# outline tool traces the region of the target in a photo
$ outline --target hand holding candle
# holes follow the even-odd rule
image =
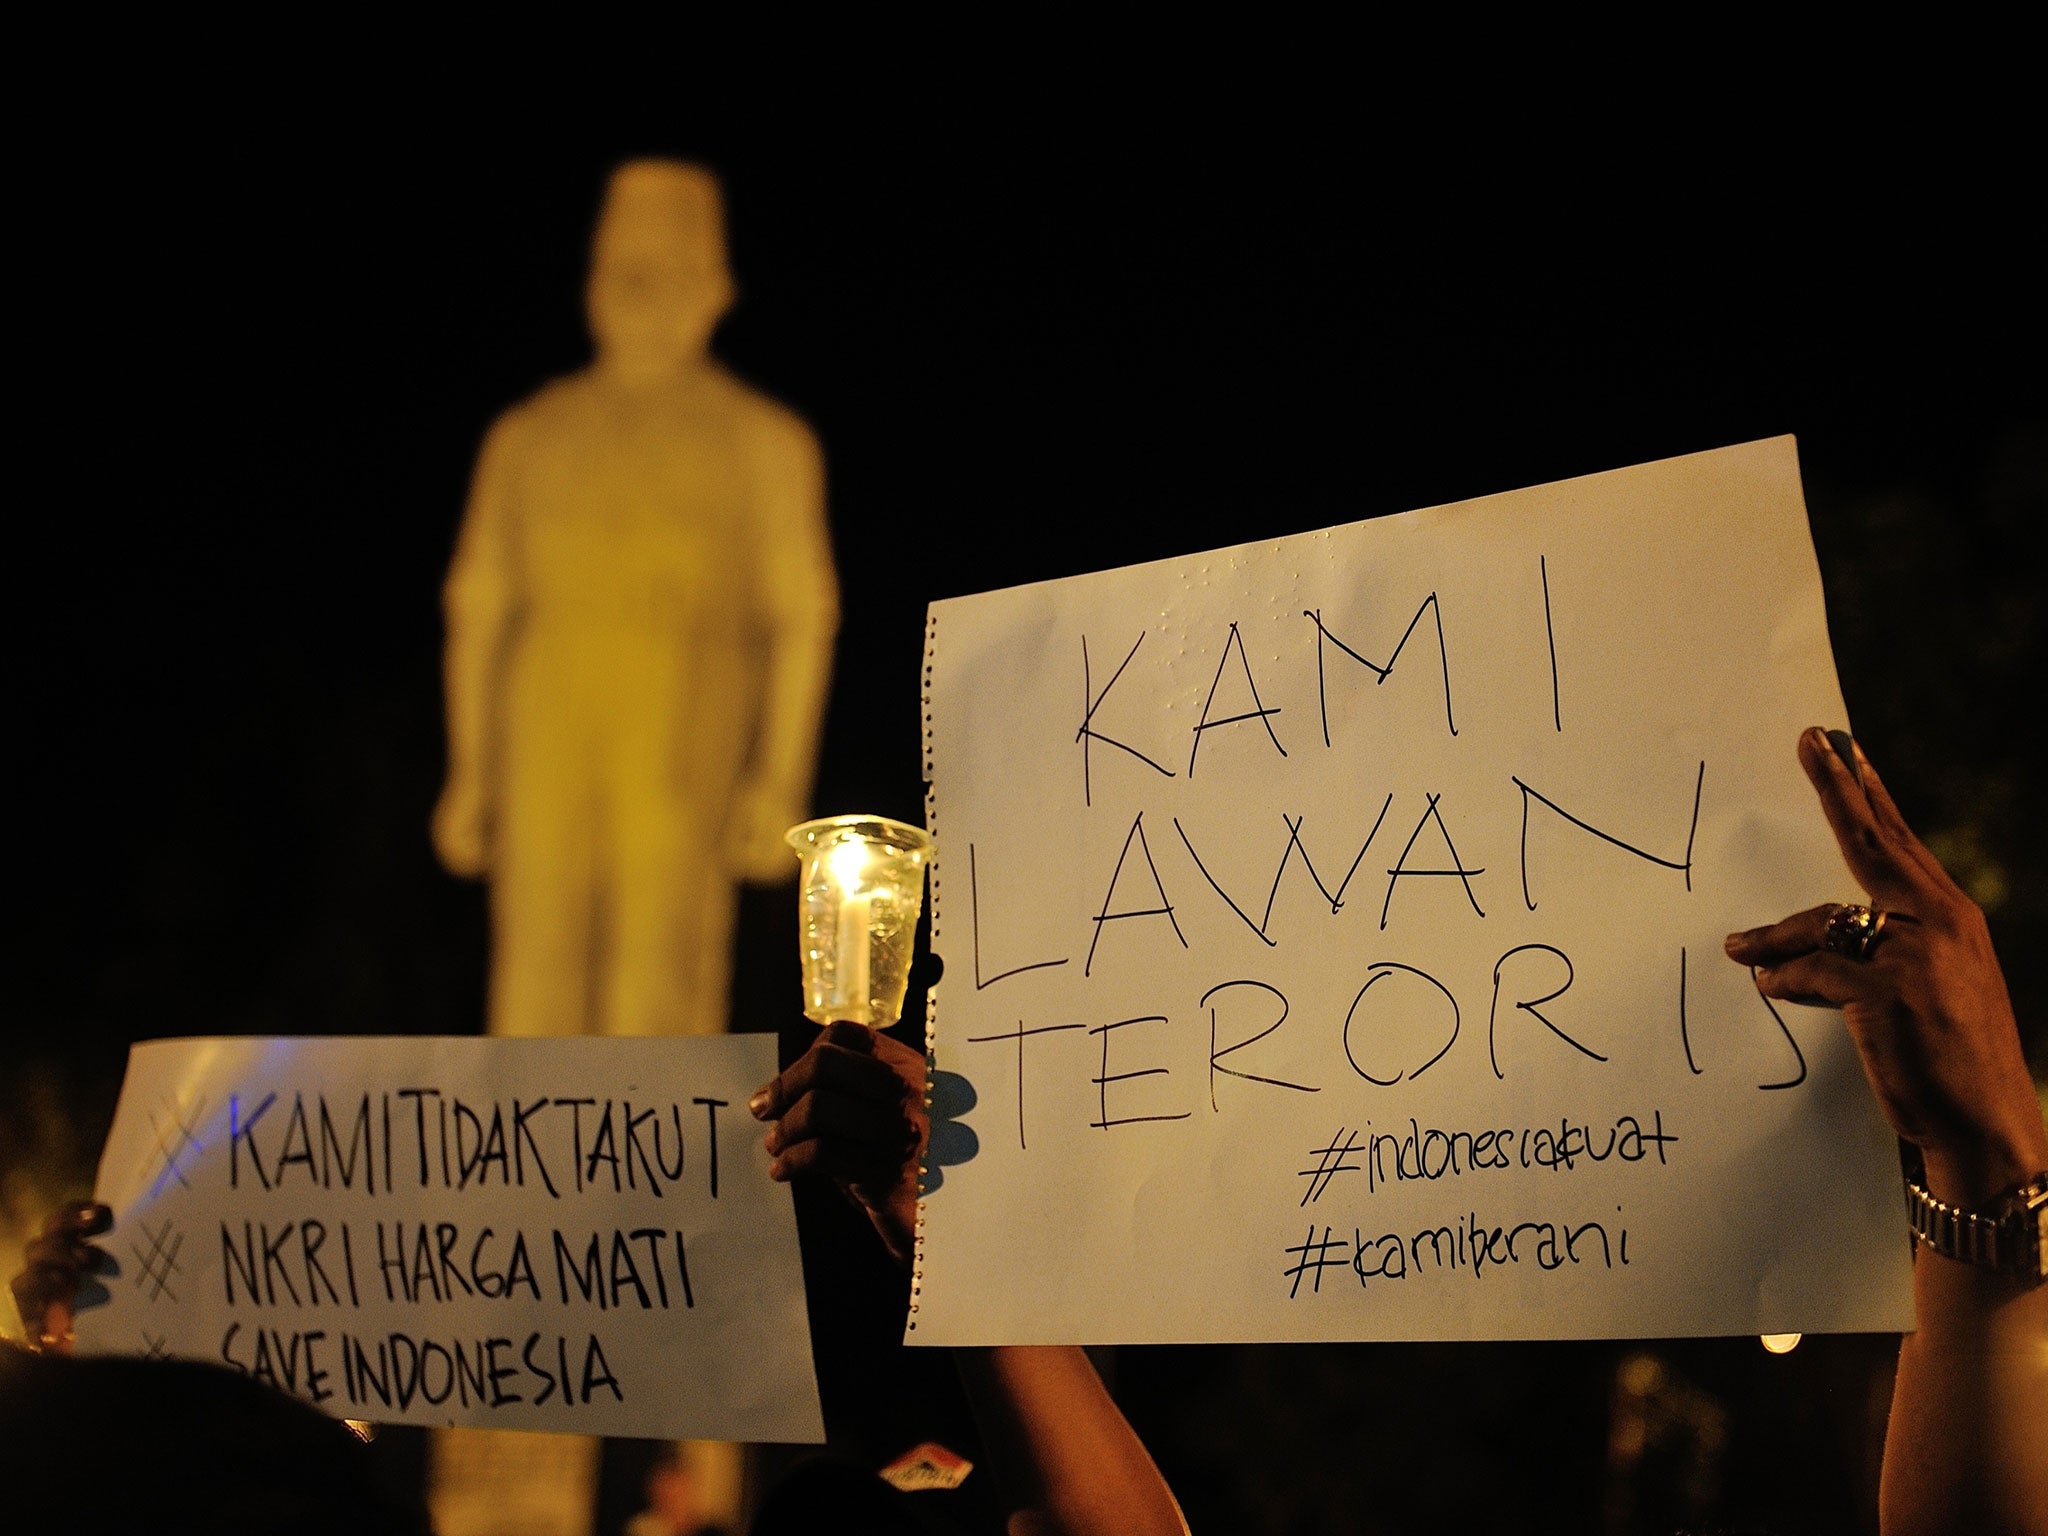
[[[933,846],[924,829],[878,816],[847,815],[802,823],[785,834],[803,864],[799,890],[800,939],[806,1015],[819,1025],[846,1019],[880,1030],[892,1026],[900,1016],[906,992],[916,924],[922,906],[924,871]]]

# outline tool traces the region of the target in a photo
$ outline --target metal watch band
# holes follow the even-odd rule
[[[1906,1179],[1909,1224],[1916,1238],[1947,1258],[2036,1283],[2048,1277],[2048,1172],[2042,1172],[2010,1192],[1998,1202],[2002,1209],[1991,1215],[1964,1210],[1936,1199],[1913,1178]]]

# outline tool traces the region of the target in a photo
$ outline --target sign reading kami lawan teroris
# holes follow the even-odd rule
[[[1911,1326],[1895,1152],[1836,1014],[1764,1001],[1722,950],[1724,934],[1856,892],[1794,755],[1802,727],[1846,727],[1792,439],[1780,438],[1255,544],[934,603],[928,617],[924,688],[934,947],[947,964],[929,1019],[935,1065],[972,1083],[975,1156],[943,1165],[925,1203],[913,1342],[1552,1338],[1885,1330]]]

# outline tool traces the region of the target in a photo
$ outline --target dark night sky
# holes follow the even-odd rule
[[[484,149],[425,141],[164,131],[127,184],[52,185],[53,225],[79,237],[44,248],[49,351],[25,449],[52,477],[25,509],[17,675],[32,725],[24,831],[38,896],[19,964],[39,1027],[96,1038],[215,1028],[470,1028],[481,903],[435,873],[423,834],[440,762],[437,594],[478,437],[497,410],[585,357],[578,302],[584,239],[605,170],[637,150],[703,155],[726,176],[741,300],[718,344],[732,365],[809,416],[825,441],[847,613],[819,802],[919,816],[914,678],[924,605],[933,598],[1433,504],[1784,432],[1798,435],[1825,573],[1865,557],[1864,509],[1903,496],[1943,517],[1929,611],[1995,575],[2023,647],[2039,645],[2012,501],[1989,487],[2032,437],[2031,509],[2039,511],[2043,251],[2009,205],[1895,183],[1881,234],[1866,202],[1743,166],[1687,165],[1652,192],[1566,165],[1417,170],[1374,148],[1306,150],[1286,133],[1080,140],[894,134],[592,133]],[[1861,654],[1843,670],[1857,726],[1892,716],[1901,661],[1868,672]]]
[[[469,1032],[481,1019],[482,895],[438,872],[425,838],[441,755],[438,590],[480,432],[504,406],[584,359],[578,292],[587,228],[606,169],[635,151],[703,156],[725,176],[740,301],[717,345],[734,368],[810,417],[825,444],[846,611],[817,805],[920,817],[915,676],[930,599],[1400,511],[1778,434],[1797,435],[1852,720],[1923,828],[1962,827],[2007,880],[2009,925],[2041,916],[2038,769],[2013,719],[2039,678],[2041,566],[2028,541],[2044,509],[2044,251],[2013,190],[1900,165],[1822,176],[1809,161],[1690,155],[1648,174],[1509,143],[1498,158],[1418,165],[1383,137],[1300,130],[985,135],[942,121],[911,134],[847,121],[804,133],[682,128],[469,140],[153,126],[117,176],[47,167],[29,194],[46,212],[18,462],[39,472],[16,497],[15,688],[31,730],[17,739],[16,862],[31,910],[14,928],[2,1077],[33,1061],[57,1070],[86,1157],[129,1039],[190,1032]],[[757,978],[745,1007],[794,1008],[794,976]],[[781,891],[748,919],[783,955]]]

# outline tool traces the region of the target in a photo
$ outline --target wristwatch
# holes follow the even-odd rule
[[[1939,1201],[1910,1176],[1905,1181],[1909,1222],[1917,1242],[1925,1242],[1941,1256],[2035,1283],[2048,1279],[2048,1171],[2043,1171],[2000,1197],[1988,1213],[1968,1211]]]

